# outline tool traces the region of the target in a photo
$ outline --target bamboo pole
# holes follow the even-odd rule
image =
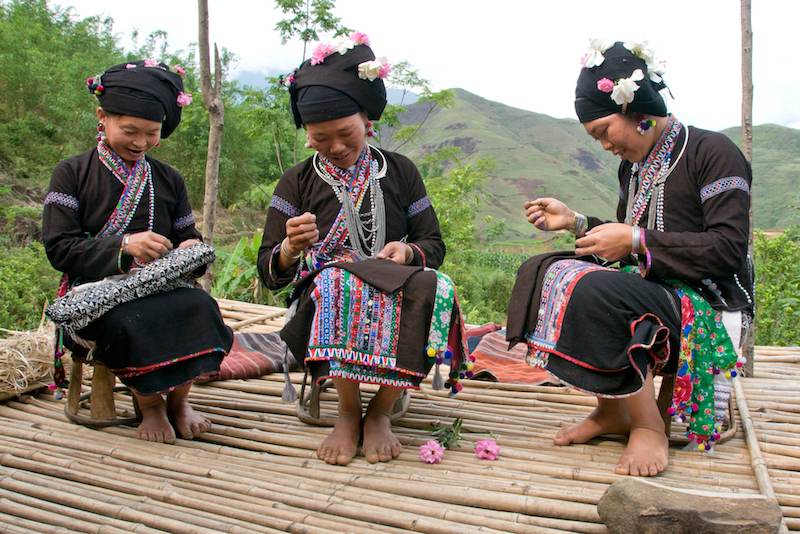
[[[769,476],[766,466],[761,454],[761,450],[753,428],[748,405],[741,384],[741,378],[737,376],[733,380],[734,391],[736,396],[736,401],[743,427],[745,428],[746,440],[751,456],[751,465],[757,480],[759,488],[763,494],[769,499],[777,501]],[[788,532],[785,520],[781,520],[780,533]]]
[[[235,323],[228,323],[232,330],[236,331],[246,326],[256,323],[262,322],[267,323],[267,321],[285,315],[286,311],[278,311],[265,314],[259,315],[242,320]]]

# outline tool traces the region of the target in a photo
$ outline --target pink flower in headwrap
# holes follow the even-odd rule
[[[190,93],[179,92],[177,99],[177,103],[179,107],[183,107],[192,103],[193,98]]]
[[[609,93],[613,90],[615,85],[613,81],[607,78],[603,78],[597,82],[597,86],[598,90],[603,91],[601,92]]]
[[[388,77],[389,73],[390,75],[392,71],[391,64],[387,61],[382,61],[380,71],[378,76],[380,79],[384,79]],[[378,59],[386,59],[382,57]]]
[[[144,63],[144,66],[147,67],[157,67],[159,63],[157,60],[153,59],[146,59]]]
[[[420,447],[419,455],[425,463],[438,463],[443,458],[445,448],[436,440],[430,440],[424,445]]]
[[[179,66],[173,66],[174,70],[182,77],[186,76],[185,75],[185,70]]]
[[[355,32],[350,35],[349,39],[353,41],[356,44],[362,44],[370,47],[370,41],[369,37],[365,34],[361,32]]]
[[[136,68],[136,65],[131,63],[126,64],[126,66],[127,69],[131,69]]]
[[[315,49],[312,55],[310,63],[312,65],[316,65],[322,63],[326,57],[330,55],[337,50],[334,47],[331,43],[320,43]]]
[[[495,460],[499,455],[499,445],[494,441],[490,439],[485,439],[476,442],[476,446],[475,451],[478,457],[482,459]]]

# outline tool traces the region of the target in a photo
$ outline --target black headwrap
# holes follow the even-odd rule
[[[145,66],[145,61],[135,61],[114,66],[95,78],[88,80],[88,88],[98,99],[101,107],[107,112],[137,117],[162,123],[161,138],[166,138],[177,128],[181,118],[181,109],[178,98],[183,91],[183,81],[180,75],[170,70],[168,66],[159,62],[152,66]]]
[[[626,48],[622,42],[616,42],[612,47],[603,52],[604,59],[601,65],[590,68],[582,68],[577,82],[575,108],[580,122],[584,123],[616,113],[636,112],[656,116],[667,116],[666,102],[659,92],[667,87],[662,78],[659,82],[652,81],[648,73],[647,62]],[[605,79],[613,83],[623,79],[630,78],[637,69],[641,69],[645,77],[637,83],[639,87],[634,93],[634,99],[624,107],[612,99],[610,90],[604,92],[597,83]],[[607,90],[607,85],[600,84]]]
[[[382,79],[376,78],[372,81],[359,77],[358,66],[365,62],[375,60],[375,55],[369,46],[358,44],[344,54],[336,52],[324,58],[322,63],[311,65],[311,60],[304,62],[293,74],[294,81],[290,87],[291,105],[296,126],[299,128],[304,124],[323,122],[350,116],[364,109],[370,120],[379,120],[387,102],[385,85]]]

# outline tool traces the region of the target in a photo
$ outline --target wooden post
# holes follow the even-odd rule
[[[213,85],[211,80],[209,43],[208,0],[198,0],[199,10],[199,47],[201,74],[201,88],[204,106],[209,114],[210,124],[206,168],[205,192],[203,210],[203,217],[202,236],[205,243],[213,245],[218,187],[219,162],[224,124],[224,104],[221,97],[222,85],[222,69],[217,47],[215,43],[215,68]],[[210,292],[212,283],[212,272],[210,264],[200,281],[205,291]]]
[[[67,403],[69,412],[73,414],[77,414],[79,409],[80,401],[83,366],[83,363],[74,359],[72,361],[69,382]]]
[[[741,141],[742,151],[748,162],[752,165],[752,145],[753,141],[752,122],[753,92],[752,69],[752,38],[751,15],[751,0],[741,0],[742,67],[742,137]],[[747,361],[743,368],[744,373],[748,376],[753,376],[755,322],[753,328],[749,329],[742,347],[742,352]],[[748,244],[748,250],[751,258],[754,258],[753,240],[754,230],[754,218],[751,194],[751,200],[749,213],[750,229]],[[754,298],[758,289],[754,287]]]
[[[92,366],[93,370],[91,386],[90,407],[90,411],[92,419],[101,420],[112,420],[116,418],[116,413],[113,395],[113,390],[116,379],[115,375],[103,364],[95,361]]]

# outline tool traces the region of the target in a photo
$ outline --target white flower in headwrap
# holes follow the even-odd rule
[[[356,45],[355,41],[348,38],[343,38],[334,42],[333,45],[336,51],[337,51],[342,55],[346,54],[347,51],[351,49]]]
[[[658,83],[662,81],[662,76],[666,71],[666,63],[656,57],[652,62],[647,62],[648,73],[649,77],[654,83]]]
[[[371,81],[373,81],[377,78],[385,78],[387,73],[386,68],[387,59],[384,57],[379,57],[379,58],[359,64],[358,69],[358,74],[359,78]]]
[[[636,82],[644,79],[644,74],[641,69],[636,69],[629,78],[622,79],[618,81],[611,94],[611,97],[617,105],[621,105],[632,102],[634,99],[634,92],[639,89],[639,85]]]
[[[624,47],[633,53],[633,54],[642,59],[648,64],[656,61],[655,58],[655,52],[648,46],[650,41],[643,40],[645,41],[638,42],[628,41],[624,43]]]
[[[590,50],[582,60],[584,68],[592,68],[601,65],[604,61],[603,53],[613,46],[614,42],[609,42],[604,39],[594,38],[590,40]]]

